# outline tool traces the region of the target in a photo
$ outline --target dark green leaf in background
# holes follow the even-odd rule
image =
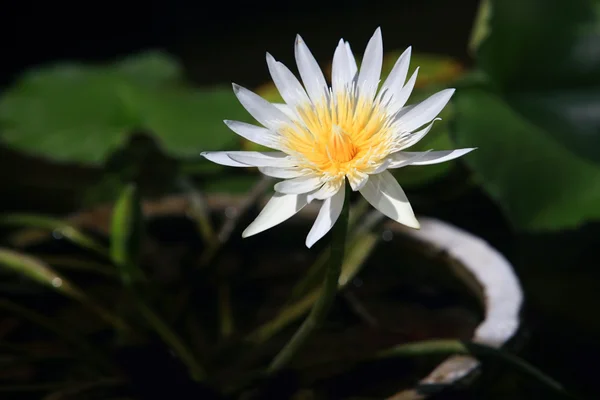
[[[166,152],[175,157],[196,155],[205,150],[214,150],[235,142],[235,135],[223,124],[222,119],[243,119],[248,117],[229,87],[196,90],[182,86],[179,65],[163,54],[153,52],[134,56],[107,66],[92,66],[68,64],[29,71],[0,98],[0,143],[24,152],[57,161],[96,165],[102,164],[110,154],[122,147],[131,134],[141,132],[153,135]]]
[[[600,51],[600,21],[597,2],[590,0],[497,0],[487,2],[489,17],[477,20],[485,27],[475,27],[474,32],[483,32],[476,50],[477,66],[487,77],[489,85],[487,92],[477,89],[461,89],[456,94],[457,112],[454,136],[458,147],[478,147],[477,152],[465,159],[479,178],[480,182],[504,209],[516,227],[532,230],[573,228],[588,220],[600,218],[600,188]]]
[[[478,66],[485,71],[499,88],[510,105],[535,124],[544,128],[551,137],[582,156],[600,163],[600,78],[600,19],[597,2],[593,0],[505,0],[491,2],[489,25],[489,34],[479,47],[477,55]]]
[[[479,148],[468,157],[467,161],[472,167],[483,186],[505,211],[516,226],[529,230],[574,228],[587,218],[600,218],[600,165],[576,155],[560,144],[548,138],[547,132],[528,121],[509,107],[501,98],[483,90],[471,89],[457,94],[455,102],[456,114],[456,142],[458,147],[468,147],[476,143]]]

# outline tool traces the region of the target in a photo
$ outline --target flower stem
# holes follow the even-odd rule
[[[350,196],[350,185],[346,182],[344,191],[346,191],[343,208],[339,217],[331,231],[331,237],[330,254],[324,281],[319,297],[312,308],[308,316],[290,340],[285,346],[277,355],[268,368],[268,373],[274,373],[287,365],[306,342],[314,331],[320,327],[324,321],[334,301],[337,292],[338,282],[341,272],[345,249],[348,227]]]

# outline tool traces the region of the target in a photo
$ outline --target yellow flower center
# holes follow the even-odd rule
[[[354,145],[352,141],[352,137],[346,133],[337,125],[332,125],[331,138],[329,142],[326,146],[327,153],[329,158],[332,163],[345,163],[353,159],[359,150]]]
[[[394,141],[391,127],[392,119],[378,103],[355,96],[345,90],[343,93],[335,95],[316,104],[309,104],[297,107],[295,111],[299,118],[290,126],[286,126],[280,129],[286,151],[300,160],[300,167],[311,169],[316,173],[339,178],[352,175],[358,172],[369,173],[376,169],[381,163],[394,149]]]

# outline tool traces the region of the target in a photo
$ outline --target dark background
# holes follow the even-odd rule
[[[462,58],[466,57],[466,46],[478,0],[443,1],[439,0],[356,1],[321,1],[311,0],[298,2],[274,1],[207,2],[178,0],[174,1],[122,2],[114,1],[92,2],[6,2],[0,9],[0,36],[2,40],[2,62],[0,66],[0,84],[5,85],[11,82],[19,72],[32,66],[62,60],[103,61],[133,53],[143,49],[157,48],[165,50],[179,58],[187,65],[195,83],[204,84],[236,80],[242,84],[255,86],[268,78],[264,59],[260,54],[268,50],[284,63],[292,60],[294,36],[298,33],[308,42],[317,59],[328,60],[340,37],[350,41],[360,52],[377,26],[382,26],[386,50],[401,49],[412,44],[415,51],[453,55]]]

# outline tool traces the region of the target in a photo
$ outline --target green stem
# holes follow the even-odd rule
[[[346,181],[345,186],[345,199],[341,214],[331,231],[331,236],[330,255],[324,282],[319,297],[312,308],[310,313],[306,319],[290,340],[274,359],[268,369],[268,373],[274,373],[287,365],[307,341],[313,332],[321,326],[329,312],[337,293],[338,281],[341,273],[344,256],[347,235],[350,204],[350,186]]]
[[[325,268],[330,255],[330,248],[325,248],[320,254],[304,276],[294,287],[291,292],[290,301],[295,301],[312,289],[318,286],[319,281],[323,279]],[[349,212],[348,229],[349,235],[351,239],[347,240],[348,244],[346,249],[351,250],[352,242],[356,235],[351,234],[360,218],[364,216],[368,209],[369,203],[362,197],[355,206],[351,207]]]

